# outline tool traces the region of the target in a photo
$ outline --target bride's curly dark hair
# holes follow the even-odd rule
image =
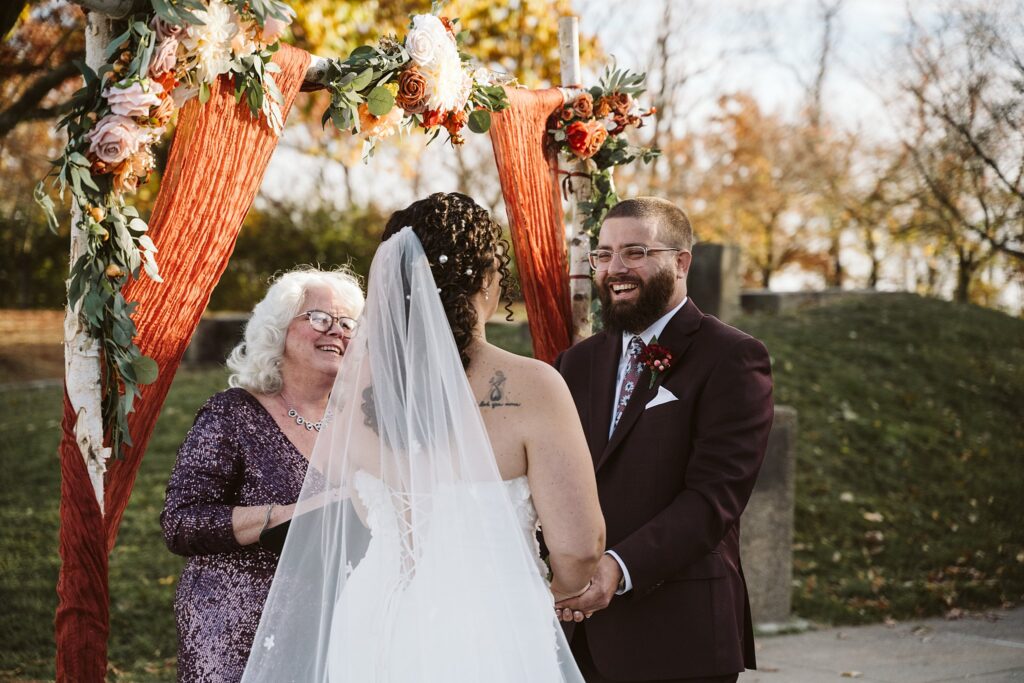
[[[382,242],[410,225],[421,242],[430,265],[465,369],[470,365],[467,350],[471,343],[473,330],[477,323],[477,312],[471,301],[472,296],[483,288],[485,277],[494,270],[494,258],[498,260],[497,270],[500,277],[501,298],[505,300],[509,321],[512,317],[510,292],[512,283],[509,267],[511,246],[502,236],[502,229],[491,217],[489,212],[462,193],[436,193],[392,214],[384,230]]]

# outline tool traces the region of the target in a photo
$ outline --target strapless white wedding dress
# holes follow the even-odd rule
[[[394,491],[378,478],[361,471],[353,479],[372,538],[358,567],[348,568],[349,576],[334,612],[328,655],[329,681],[357,681],[365,683],[560,683],[567,679],[560,666],[553,606],[536,537],[538,519],[526,476],[502,482],[447,485],[418,502]],[[408,531],[422,513],[422,505],[430,505],[429,518],[435,529]],[[533,566],[524,566],[521,542],[532,548]],[[482,513],[472,520],[456,513],[471,506]],[[510,519],[502,495],[510,498],[516,519]],[[406,538],[421,538],[421,548],[408,548]],[[411,555],[415,555],[415,574],[404,570]],[[482,576],[479,567],[500,568]],[[464,505],[463,496],[473,497],[473,506]],[[523,571],[532,575],[524,580]]]

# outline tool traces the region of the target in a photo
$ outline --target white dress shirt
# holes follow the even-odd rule
[[[639,336],[645,345],[650,344],[652,339],[661,335],[671,318],[686,304],[688,297],[684,297],[683,301],[660,318],[638,335],[631,332],[623,332],[622,349],[617,372],[615,394],[616,399],[613,403],[612,410],[612,420],[609,432],[609,440],[614,430],[614,417],[619,395],[627,366],[629,345],[634,336]],[[606,553],[614,558],[622,570],[624,581],[624,589],[616,591],[617,596],[628,592],[633,589],[631,579],[625,564],[615,551],[607,549]]]

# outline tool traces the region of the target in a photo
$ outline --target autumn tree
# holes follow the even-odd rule
[[[995,4],[990,7],[957,7],[933,27],[926,27],[911,19],[913,31],[906,47],[906,71],[899,83],[904,96],[900,104],[907,120],[902,140],[917,182],[914,194],[917,221],[907,228],[937,238],[951,256],[956,269],[955,300],[968,301],[979,272],[993,261],[1003,261],[1018,269],[1024,260],[1024,91],[1020,85],[1019,54],[1005,32],[1020,30],[1006,24],[1014,17],[994,11],[1003,5]]]
[[[820,265],[823,255],[807,237],[810,222],[801,188],[804,150],[798,141],[799,133],[777,115],[764,112],[752,96],[742,93],[721,97],[718,109],[698,143],[696,172],[701,176],[694,212],[697,224],[704,227],[700,239],[710,238],[739,245],[743,248],[745,282],[749,285],[769,288],[774,274],[787,265],[798,264],[812,268]]]

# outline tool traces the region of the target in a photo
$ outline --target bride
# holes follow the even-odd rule
[[[483,323],[495,312],[508,282],[508,246],[488,213],[464,195],[438,193],[393,214],[372,265],[365,311],[338,377],[243,678],[244,682],[463,683],[583,682],[555,616],[553,602],[585,592],[604,547],[604,529],[589,452],[572,399],[559,374],[545,364],[506,352],[486,342]],[[535,531],[542,526],[550,569],[541,560]]]

